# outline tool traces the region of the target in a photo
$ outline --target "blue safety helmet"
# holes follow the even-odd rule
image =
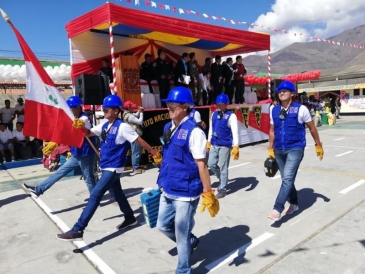
[[[70,108],[78,107],[79,106],[83,105],[83,103],[80,97],[76,96],[71,96],[67,99],[67,103]]]
[[[179,86],[181,87],[176,87],[170,90],[167,99],[160,100],[163,102],[168,103],[176,103],[187,104],[190,106],[194,106],[193,98],[191,92],[188,88]]]
[[[102,107],[109,107],[114,108],[116,107],[123,108],[123,103],[120,97],[116,95],[109,95],[104,99]]]
[[[227,95],[222,93],[223,94],[219,94],[216,99],[215,103],[218,104],[229,104],[229,99]]]
[[[288,81],[284,81],[276,88],[276,92],[278,93],[282,90],[284,89],[289,90],[292,92],[297,93],[295,86],[292,82]]]

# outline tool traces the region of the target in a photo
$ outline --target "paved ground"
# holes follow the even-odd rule
[[[271,210],[281,182],[279,175],[271,179],[264,176],[263,163],[267,156],[267,143],[240,148],[240,161],[231,161],[230,172],[229,195],[220,201],[221,209],[217,217],[211,218],[207,212],[197,212],[194,233],[200,237],[200,244],[191,258],[195,273],[327,273],[336,274],[365,273],[365,237],[363,233],[365,226],[365,168],[365,117],[343,117],[336,125],[319,128],[320,134],[325,150],[324,160],[320,162],[315,155],[312,138],[308,135],[308,146],[298,174],[296,186],[299,191],[300,210],[291,216],[284,216],[280,222],[273,224],[265,217]],[[122,185],[141,225],[124,232],[116,231],[115,226],[122,221],[120,212],[116,204],[109,204],[106,197],[85,232],[84,242],[65,243],[57,240],[55,236],[61,229],[66,230],[75,223],[85,205],[88,194],[84,183],[75,177],[67,178],[56,185],[36,201],[27,196],[19,186],[24,182],[35,185],[48,175],[40,166],[0,171],[0,251],[0,273],[122,273],[130,274],[173,273],[177,262],[176,250],[171,242],[155,229],[151,229],[144,225],[140,207],[139,195],[143,189],[154,188],[157,175],[157,169],[147,170],[144,174],[133,177],[125,175]],[[212,175],[212,183],[218,180]]]

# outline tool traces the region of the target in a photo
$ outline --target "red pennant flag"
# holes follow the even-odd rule
[[[147,6],[151,5],[149,4],[151,3],[147,0],[145,2],[146,7]]]
[[[159,4],[160,9],[164,9],[164,5],[163,4]]]
[[[200,14],[198,12],[196,13],[197,17],[200,17]]]
[[[131,0],[126,0],[127,3],[131,3]]]
[[[236,113],[237,119],[237,120],[241,122],[241,123],[245,123],[244,122],[241,110],[239,109],[237,109],[235,115]]]
[[[218,18],[217,16],[218,20],[222,20],[222,17],[218,16]]]
[[[24,136],[32,136],[39,139],[50,141],[60,144],[78,147],[81,147],[84,140],[84,133],[83,129],[75,129],[72,125],[75,117],[61,94],[47,73],[22,36],[9,20],[8,22],[17,38],[23,54],[27,73],[26,88],[26,100],[24,112],[25,113],[24,132]]]
[[[176,13],[176,9],[177,11],[176,7],[173,7],[173,12]]]
[[[186,10],[186,13],[189,14],[191,13],[190,10]]]

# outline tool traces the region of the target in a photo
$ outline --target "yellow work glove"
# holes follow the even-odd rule
[[[211,148],[211,144],[212,143],[208,142],[206,144],[206,149],[210,149]]]
[[[320,161],[323,159],[324,153],[322,146],[322,142],[320,145],[315,145],[316,156],[317,155],[319,157]]]
[[[58,144],[53,142],[48,142],[48,143],[42,150],[43,154],[48,156],[52,154],[52,153],[58,146]]]
[[[72,156],[71,152],[67,152],[66,159],[67,160]]]
[[[72,126],[77,129],[84,128],[85,122],[84,120],[77,118],[75,118],[73,122]]]
[[[156,156],[152,156],[155,164],[158,165],[160,165],[162,162],[162,156],[159,152]]]
[[[274,150],[273,148],[268,148],[268,154],[269,158],[271,158],[275,159],[275,155]]]
[[[234,160],[238,160],[239,158],[239,148],[238,146],[234,146],[232,150],[231,155],[232,156]]]
[[[214,190],[211,190],[211,191],[203,193],[202,196],[203,199],[202,204],[200,210],[200,212],[204,212],[205,208],[207,208],[211,216],[211,217],[215,217],[216,215],[219,211],[219,202],[215,195],[214,194]]]

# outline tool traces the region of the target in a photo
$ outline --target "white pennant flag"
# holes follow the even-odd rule
[[[139,5],[139,0],[135,0],[135,5]]]
[[[182,14],[184,13],[184,10],[181,8],[179,8],[179,13]]]
[[[226,21],[226,18],[222,17],[222,20]]]
[[[230,23],[234,24],[236,23],[232,20],[228,20],[230,21]]]
[[[210,17],[206,14],[204,13],[203,13],[203,16],[206,18]]]
[[[170,10],[170,6],[169,5],[165,5],[165,10]]]
[[[194,11],[189,11],[193,14],[196,14],[196,12]]]
[[[152,1],[151,2],[151,7],[157,7],[156,3]]]
[[[217,18],[218,17],[212,16],[212,17],[215,21]]]

